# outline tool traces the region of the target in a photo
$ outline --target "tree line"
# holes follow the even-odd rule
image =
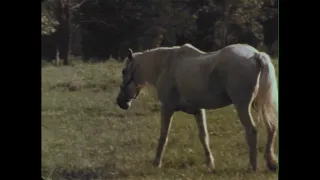
[[[123,59],[129,47],[135,51],[141,51],[161,46],[170,46],[181,45],[189,43],[204,51],[212,51],[217,50],[227,45],[237,43],[245,43],[267,52],[272,56],[277,56],[278,4],[278,0],[138,0],[46,0],[42,2],[41,23],[42,47],[42,59],[62,61],[67,66],[70,62],[69,57],[74,56],[81,57],[85,62],[92,59],[101,60],[106,60],[111,56],[117,59]]]

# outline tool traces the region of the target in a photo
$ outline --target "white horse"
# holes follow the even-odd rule
[[[255,171],[257,167],[257,133],[256,126],[251,114],[251,107],[258,112],[258,118],[265,122],[267,129],[268,135],[265,152],[265,157],[269,170],[276,171],[278,162],[273,147],[275,141],[277,130],[278,96],[277,84],[275,70],[270,58],[266,53],[260,52],[251,46],[243,44],[238,44],[230,45],[218,51],[206,53],[201,51],[189,44],[182,45],[184,46],[168,47],[162,47],[140,52],[133,53],[130,48],[125,65],[122,71],[123,77],[122,82],[117,100],[119,107],[126,110],[129,109],[132,100],[137,98],[141,89],[147,84],[156,86],[158,98],[161,103],[161,131],[154,163],[155,167],[161,167],[164,151],[167,141],[173,113],[177,111],[182,111],[189,114],[193,114],[197,122],[199,133],[199,137],[203,147],[208,166],[213,170],[215,169],[214,159],[209,146],[209,138],[205,113],[205,109],[215,109],[234,104],[240,120],[245,130],[245,137],[249,147],[249,170]]]

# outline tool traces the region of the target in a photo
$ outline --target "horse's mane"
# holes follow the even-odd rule
[[[143,53],[148,52],[152,52],[162,50],[171,50],[180,48],[182,46],[173,46],[171,47],[159,47],[151,49],[148,49],[144,51],[141,52]]]
[[[190,44],[187,43],[181,46],[164,47],[159,47],[151,49],[148,49],[140,53],[151,52],[153,52],[161,50],[171,50],[186,48],[196,51],[200,53],[206,53],[198,49]]]

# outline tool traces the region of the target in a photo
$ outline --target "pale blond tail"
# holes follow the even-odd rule
[[[277,81],[274,67],[269,56],[266,53],[262,52],[258,52],[260,53],[256,53],[254,58],[257,60],[260,65],[261,70],[260,71],[260,77],[257,82],[259,85],[258,91],[256,96],[254,100],[254,106],[258,113],[259,119],[264,121],[267,126],[271,129],[275,131],[277,130],[278,126],[278,96]]]

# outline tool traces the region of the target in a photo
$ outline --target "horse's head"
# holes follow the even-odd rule
[[[144,83],[140,75],[140,73],[137,62],[136,62],[135,58],[131,49],[129,49],[128,52],[128,56],[126,59],[125,67],[122,70],[122,82],[120,86],[120,91],[116,100],[119,107],[125,110],[129,109],[132,100],[137,98],[142,88]]]

